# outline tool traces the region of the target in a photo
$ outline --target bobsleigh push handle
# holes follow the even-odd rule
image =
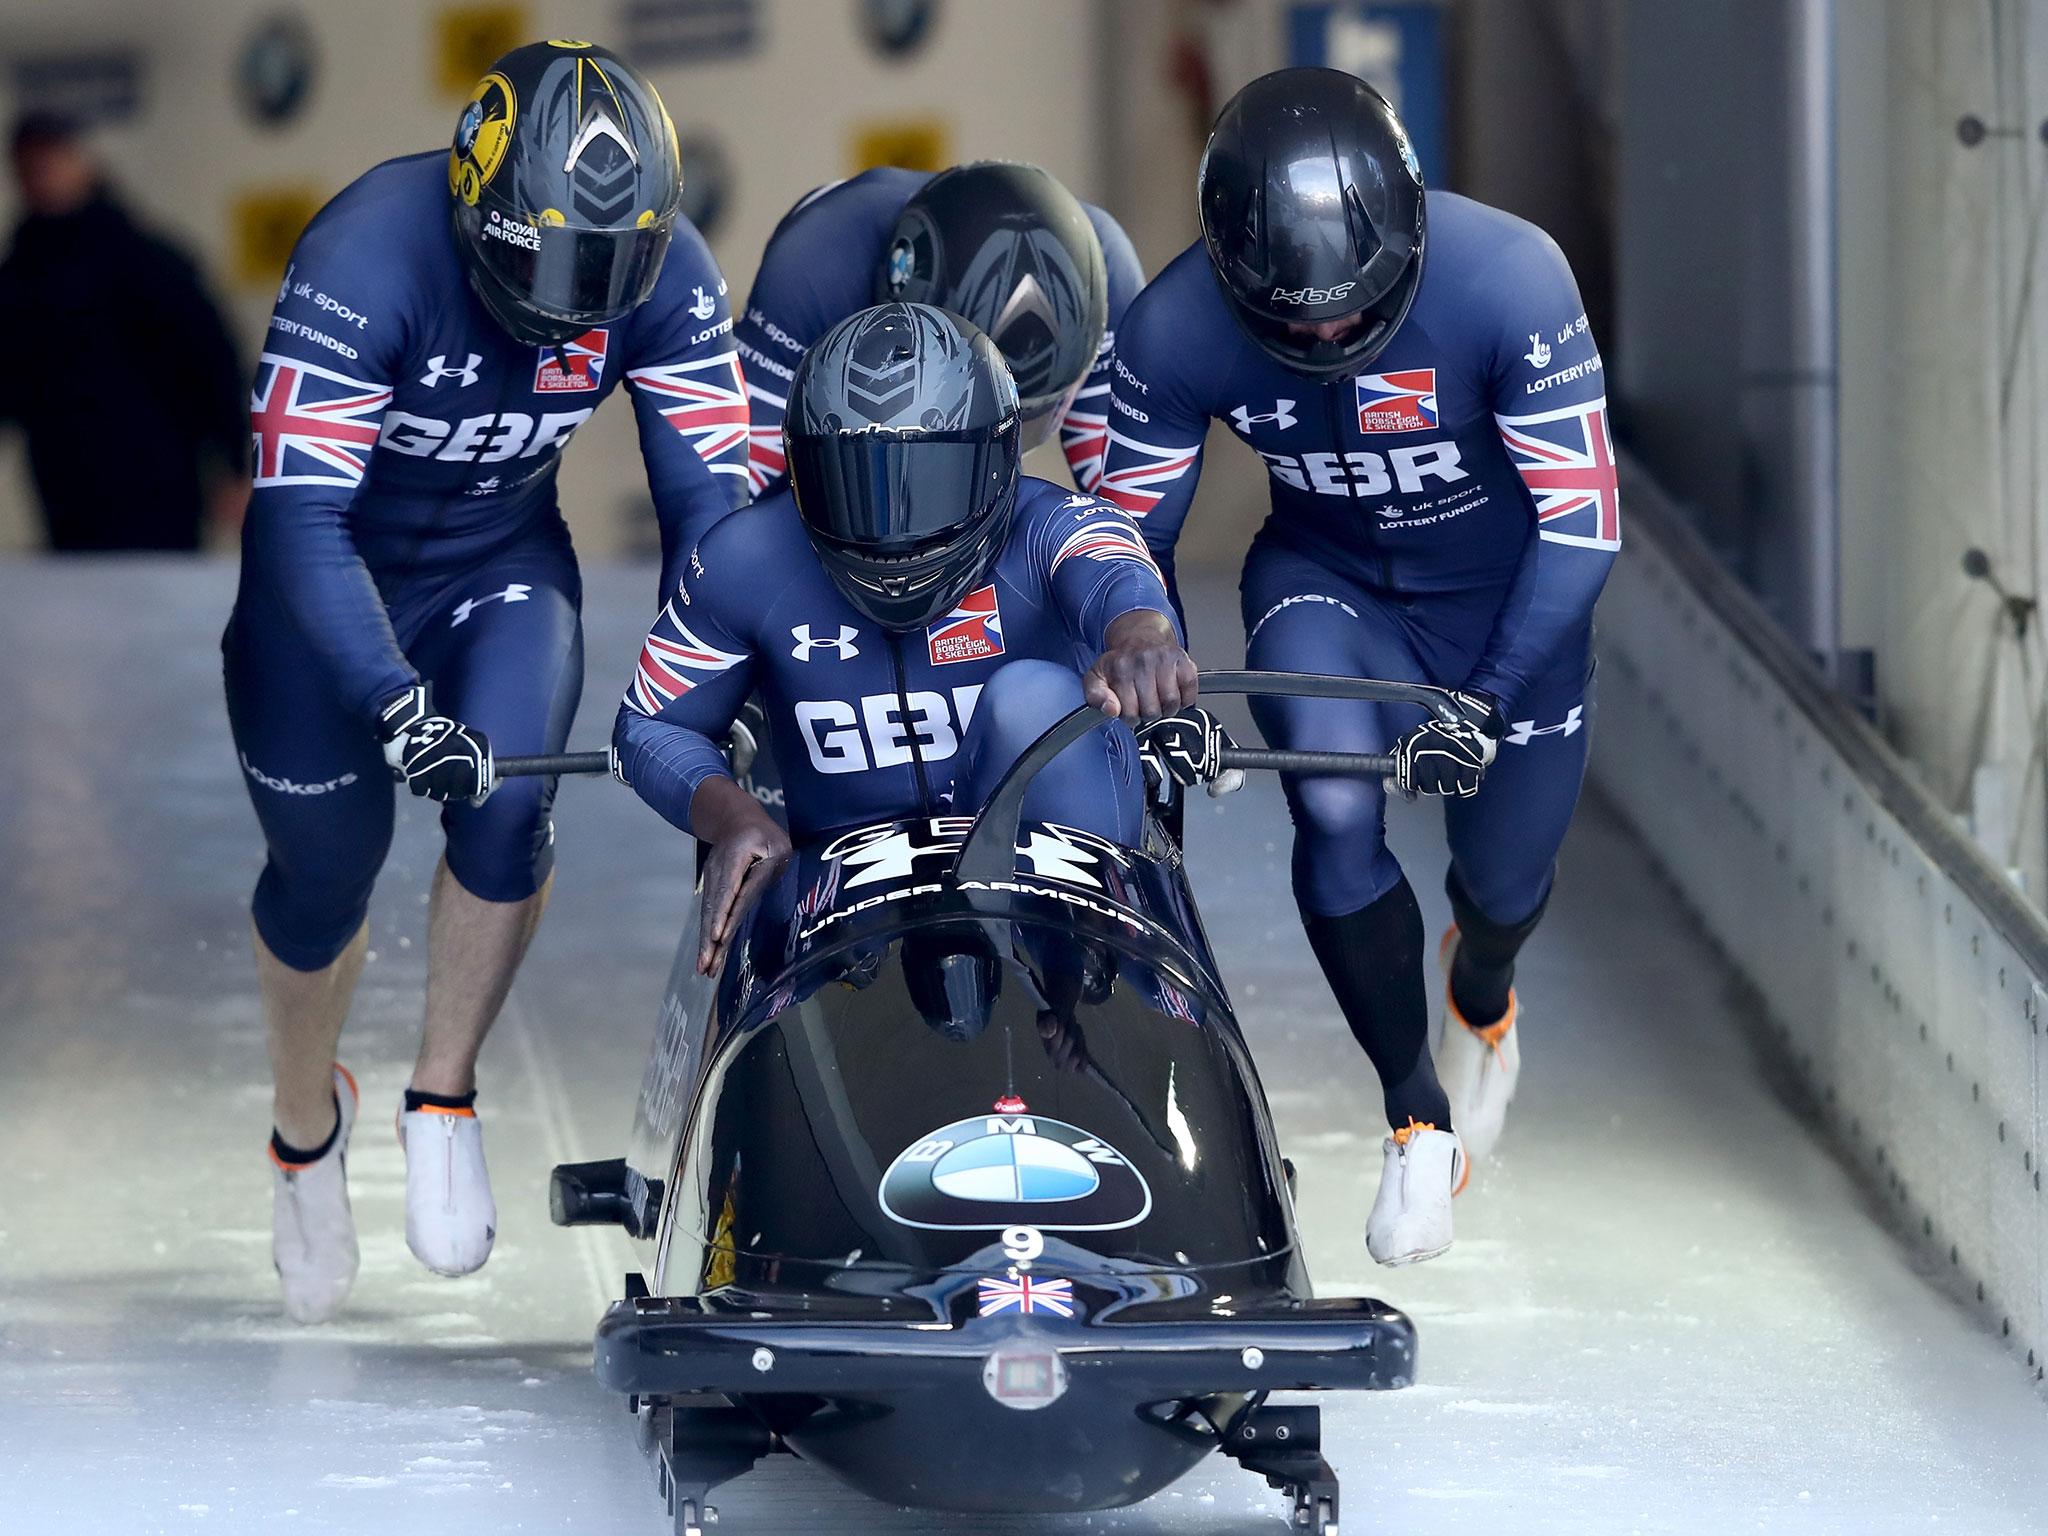
[[[1363,754],[1346,752],[1232,747],[1223,749],[1218,755],[1221,768],[1266,769],[1295,773],[1352,774],[1371,777],[1389,775],[1396,771],[1392,754]]]
[[[609,774],[615,772],[616,759],[613,751],[609,748],[600,751],[570,752],[494,758],[493,781],[513,777],[584,774]]]
[[[1070,745],[1111,720],[1092,706],[1079,707],[1046,731],[1012,765],[978,816],[952,868],[954,878],[964,880],[1003,880],[1014,875],[1016,838],[1025,795],[1036,774]],[[1219,671],[1202,674],[1199,687],[1207,695],[1319,697],[1419,705],[1446,724],[1462,724],[1464,717],[1446,689],[1424,684],[1290,672]],[[1286,771],[1383,775],[1393,771],[1391,755],[1231,747],[1222,754],[1222,766]]]

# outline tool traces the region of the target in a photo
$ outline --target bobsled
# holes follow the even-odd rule
[[[701,1533],[711,1492],[773,1453],[790,1451],[878,1501],[959,1512],[1085,1511],[1137,1502],[1219,1453],[1280,1489],[1296,1528],[1324,1536],[1338,1528],[1338,1481],[1321,1449],[1318,1409],[1273,1394],[1398,1389],[1415,1379],[1417,1344],[1410,1319],[1377,1299],[1314,1295],[1295,1226],[1291,1171],[1174,843],[1151,815],[1137,847],[1019,816],[1032,774],[1103,717],[1077,710],[1025,753],[977,817],[912,818],[846,830],[802,848],[741,926],[716,977],[696,975],[697,925],[685,923],[624,1158],[555,1169],[551,1213],[558,1224],[617,1223],[636,1241],[641,1265],[596,1328],[595,1373],[631,1405],[680,1536]],[[1308,693],[1443,705],[1437,689],[1346,679],[1241,672],[1204,677],[1204,692]],[[1225,765],[1385,773],[1386,758],[1232,747]]]

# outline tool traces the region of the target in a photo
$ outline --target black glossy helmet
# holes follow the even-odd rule
[[[995,342],[1013,374],[1024,412],[1024,446],[1027,450],[1052,436],[1097,358],[1107,319],[1107,274],[1100,242],[1081,204],[1053,177],[1033,165],[989,161],[955,167],[932,178],[904,205],[875,282],[875,301],[931,304],[960,315]]]
[[[1199,172],[1199,211],[1210,260],[1242,330],[1267,353],[1292,371],[1317,379],[1358,374],[1382,350],[1410,310],[1420,283],[1425,245],[1425,208],[1422,175],[1405,131],[1386,100],[1360,78],[1338,70],[1303,67],[1278,70],[1251,82],[1225,106],[1211,132]],[[1324,328],[1326,336],[1291,333],[1288,326]]]
[[[931,305],[895,303],[862,310],[832,328],[808,350],[795,372],[784,430],[789,475],[799,511],[825,569],[850,604],[885,629],[912,630],[945,616],[983,580],[1007,539],[1018,494],[1020,414],[1016,387],[994,344],[976,328]]]
[[[589,43],[559,40],[528,45],[506,54],[478,85],[458,122],[448,166],[456,236],[471,286],[495,319],[519,341],[554,346],[621,317],[647,298],[658,278],[680,201],[681,177],[675,130],[651,81],[606,50]]]

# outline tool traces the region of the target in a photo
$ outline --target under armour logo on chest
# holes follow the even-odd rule
[[[1297,423],[1298,418],[1291,411],[1297,402],[1292,399],[1278,399],[1274,411],[1253,414],[1246,405],[1239,405],[1230,412],[1230,418],[1240,433],[1248,433],[1253,425],[1272,421],[1277,430],[1287,430]]]
[[[520,583],[510,583],[503,591],[491,593],[479,598],[466,599],[454,608],[450,627],[460,626],[482,604],[494,600],[500,600],[508,604],[527,601],[532,590],[531,585]]]
[[[479,379],[478,368],[483,359],[481,355],[472,352],[467,355],[466,361],[462,366],[452,368],[445,366],[447,359],[445,354],[434,356],[428,359],[430,370],[419,379],[420,384],[430,388],[435,387],[445,378],[459,379],[459,387],[475,386]]]
[[[790,653],[793,659],[802,662],[810,662],[813,652],[821,649],[831,651],[837,659],[846,660],[858,657],[859,650],[855,642],[859,630],[855,626],[841,625],[835,638],[814,638],[809,623],[792,627],[791,633],[794,644]]]

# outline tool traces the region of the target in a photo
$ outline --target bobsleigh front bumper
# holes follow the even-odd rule
[[[959,1322],[856,1321],[706,1308],[698,1297],[634,1297],[612,1303],[596,1331],[596,1376],[608,1388],[641,1396],[800,1394],[824,1398],[893,1396],[930,1388],[942,1380],[979,1381],[993,1353],[1023,1343],[1056,1353],[1071,1383],[1136,1404],[1276,1391],[1386,1390],[1404,1387],[1415,1378],[1416,1336],[1410,1319],[1385,1303],[1365,1298],[1326,1298],[1228,1316],[1166,1321],[1095,1321],[1043,1315],[971,1317]]]

